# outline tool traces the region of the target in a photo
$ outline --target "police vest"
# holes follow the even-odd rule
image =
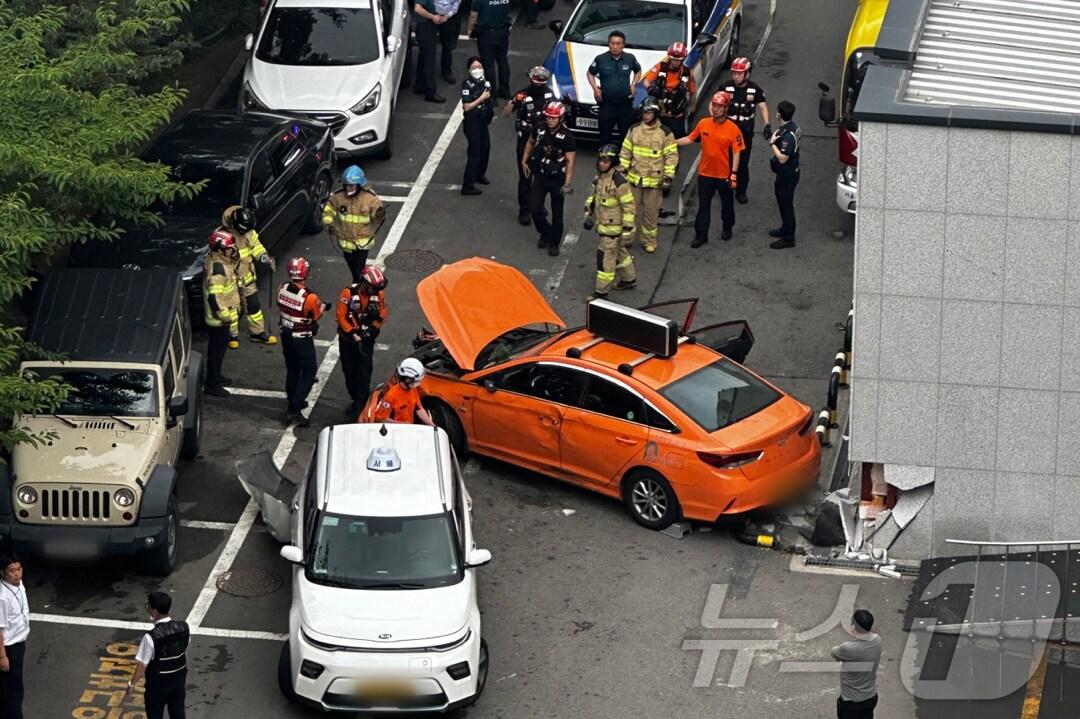
[[[757,105],[761,101],[760,90],[755,84],[748,82],[745,87],[738,87],[731,83],[721,89],[733,97],[727,111],[727,117],[736,123],[745,132],[753,129]]]
[[[182,621],[169,621],[156,624],[149,634],[153,643],[154,651],[153,659],[148,663],[145,674],[147,686],[151,689],[156,685],[182,679],[186,676],[186,650],[190,637],[188,625]]]
[[[287,330],[295,337],[309,337],[313,335],[315,330],[315,321],[304,313],[305,300],[310,293],[307,289],[290,282],[281,285],[277,294],[277,303],[279,311],[279,324],[282,331]]]
[[[792,150],[786,163],[781,163],[774,155],[770,159],[770,166],[773,172],[781,175],[789,176],[799,172],[800,158],[801,129],[793,123],[787,123],[780,128],[780,134],[777,141],[778,146],[782,146],[781,144],[786,135],[790,135],[792,139]]]
[[[525,137],[531,134],[535,128],[539,126],[544,107],[555,98],[552,92],[545,85],[542,95],[538,96],[536,89],[540,89],[534,85],[524,92],[524,96],[518,104],[516,126],[519,136]]]
[[[659,99],[662,114],[670,116],[680,116],[685,113],[689,99],[689,85],[691,77],[690,72],[686,67],[684,63],[680,69],[676,70],[670,67],[667,62],[660,62],[655,82],[650,87],[650,93]],[[679,82],[674,88],[668,88],[667,81],[669,75],[674,72],[678,72]]]
[[[535,169],[540,175],[550,177],[565,174],[567,162],[566,154],[564,149],[568,132],[561,124],[557,129],[553,130],[545,126],[537,130],[536,139],[532,155]]]

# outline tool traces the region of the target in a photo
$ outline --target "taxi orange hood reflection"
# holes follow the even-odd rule
[[[482,349],[504,333],[525,326],[539,324],[556,325],[560,330],[566,326],[527,277],[515,268],[487,259],[474,257],[446,265],[420,282],[417,287],[418,300],[427,319],[458,366],[467,371],[473,370],[476,358]]]

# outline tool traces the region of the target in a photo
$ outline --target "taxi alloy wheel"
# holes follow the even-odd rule
[[[679,513],[678,501],[669,483],[659,474],[650,470],[638,470],[628,476],[624,482],[623,495],[625,505],[632,518],[641,525],[654,530],[662,530],[677,520]]]

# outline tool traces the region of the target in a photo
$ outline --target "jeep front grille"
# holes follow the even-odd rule
[[[111,494],[109,490],[48,489],[41,492],[41,510],[43,519],[68,519],[90,521],[110,519],[111,501]]]

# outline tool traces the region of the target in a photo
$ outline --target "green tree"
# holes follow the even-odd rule
[[[0,444],[10,447],[19,442],[40,440],[9,421],[15,415],[51,410],[65,395],[66,387],[54,381],[40,381],[18,369],[18,358],[37,352],[24,341],[14,300],[29,290],[35,278],[32,270],[71,244],[90,239],[115,240],[121,223],[160,224],[160,219],[151,209],[155,203],[194,194],[200,187],[172,181],[165,166],[140,160],[136,153],[181,103],[184,91],[169,86],[147,93],[132,84],[147,76],[138,49],[145,50],[146,40],[176,28],[189,0],[84,1],[81,7],[93,6],[91,14],[80,19],[85,31],[73,34],[70,8],[63,6],[28,7],[28,3],[0,0],[0,187],[0,349],[0,435]]]

